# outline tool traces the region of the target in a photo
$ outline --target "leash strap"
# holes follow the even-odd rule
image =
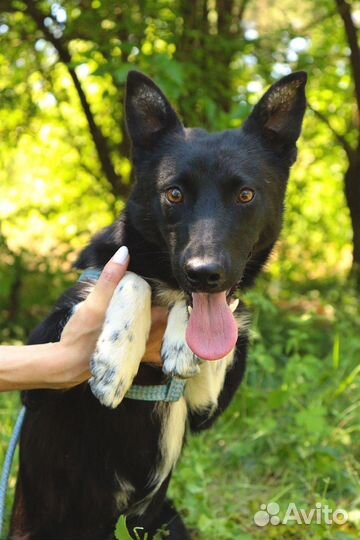
[[[2,536],[4,521],[5,513],[6,497],[13,458],[20,435],[26,412],[25,407],[22,407],[16,421],[10,443],[7,450],[0,482],[0,537]]]
[[[125,395],[125,398],[144,401],[159,401],[172,402],[180,400],[184,395],[186,384],[186,380],[172,377],[167,384],[150,386],[138,385],[132,385],[132,386]],[[90,280],[95,281],[99,279],[102,269],[94,267],[91,267],[86,269],[80,276],[78,282],[85,283]]]

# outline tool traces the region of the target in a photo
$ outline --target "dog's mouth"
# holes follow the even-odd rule
[[[226,291],[226,301],[232,312],[234,312],[237,308],[239,303],[239,299],[233,297],[237,289],[237,284],[230,289]],[[191,293],[187,292],[186,294],[185,292],[188,311],[189,315],[191,315],[193,307],[193,294],[195,294],[196,293]],[[214,293],[210,293],[208,294],[212,294]]]
[[[195,292],[192,293],[189,300],[189,310],[190,316],[186,333],[186,340],[189,347],[195,355],[204,360],[217,360],[223,358],[234,349],[238,335],[238,328],[233,313],[235,311],[239,301],[233,298],[234,288],[227,291],[213,293]]]

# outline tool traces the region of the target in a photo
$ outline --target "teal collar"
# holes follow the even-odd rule
[[[184,395],[186,384],[186,380],[175,378],[171,378],[167,384],[147,386],[139,385],[133,385],[126,394],[125,397],[130,399],[146,401],[159,401],[172,402],[180,400]]]
[[[125,396],[125,398],[143,401],[157,401],[172,402],[180,400],[184,395],[186,384],[185,380],[173,377],[167,384],[146,386],[140,385],[132,385]],[[95,267],[91,267],[84,270],[84,272],[79,277],[78,281],[84,283],[90,280],[94,281],[98,280],[102,270]]]
[[[97,281],[101,275],[102,269],[94,267],[89,267],[83,271],[78,280],[80,282],[87,282],[91,280]]]

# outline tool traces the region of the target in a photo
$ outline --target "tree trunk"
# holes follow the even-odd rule
[[[352,273],[356,280],[358,286],[360,286],[360,147],[357,153],[351,162],[344,176],[346,198],[350,213],[353,235],[353,256]]]
[[[350,65],[353,75],[354,89],[354,93],[356,108],[356,119],[355,124],[358,131],[358,142],[356,147],[353,152],[347,152],[349,160],[349,166],[344,177],[346,199],[350,212],[353,234],[353,258],[352,273],[355,277],[358,287],[360,287],[360,50],[358,40],[358,33],[353,16],[351,7],[351,3],[346,0],[335,0],[339,14],[343,22],[345,34],[350,51]]]
[[[215,9],[217,13],[217,22],[211,25],[208,20],[209,10],[209,4],[203,0],[181,0],[179,4],[179,12],[184,22],[182,34],[177,38],[175,59],[181,63],[186,64],[190,57],[197,67],[193,74],[196,78],[197,91],[192,95],[188,96],[185,105],[179,102],[179,111],[186,124],[194,124],[194,109],[197,113],[196,122],[206,129],[213,130],[214,126],[206,111],[206,106],[200,104],[204,96],[208,102],[213,102],[222,112],[229,113],[233,92],[231,86],[231,72],[230,65],[235,53],[241,49],[243,36],[240,24],[249,0],[243,0],[239,2],[235,0],[216,0]],[[216,78],[212,77],[214,62],[216,62]]]
[[[23,275],[22,256],[14,254],[14,262],[12,266],[13,281],[11,285],[8,301],[8,322],[10,330],[17,319],[19,312],[21,301],[22,275]]]
[[[350,51],[350,62],[352,70],[355,90],[355,97],[357,105],[357,109],[358,117],[360,117],[360,51],[358,42],[357,27],[356,27],[351,9],[351,3],[349,3],[345,0],[336,0],[339,13],[342,19]]]

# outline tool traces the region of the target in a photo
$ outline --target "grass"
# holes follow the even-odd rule
[[[360,321],[358,297],[351,289],[340,282],[313,282],[310,287],[295,283],[280,285],[267,277],[246,297],[253,311],[253,340],[246,379],[231,406],[212,430],[190,439],[175,473],[170,492],[192,532],[194,540],[255,540],[259,538],[293,540],[347,540],[360,538],[360,463],[360,366]],[[318,504],[332,509],[343,508],[349,513],[349,520],[341,525],[287,523],[261,528],[254,525],[254,516],[262,504],[278,502],[282,519],[289,503],[295,503],[297,508],[308,512]],[[18,405],[18,397],[4,393],[0,398],[0,458],[7,444]]]

